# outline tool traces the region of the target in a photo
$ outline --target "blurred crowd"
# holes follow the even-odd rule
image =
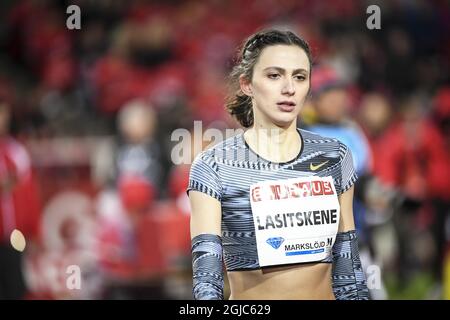
[[[202,120],[203,129],[238,128],[238,124],[225,113],[224,100],[227,93],[227,76],[233,65],[239,45],[250,34],[264,27],[289,28],[305,38],[312,48],[314,60],[311,97],[298,119],[300,127],[339,139],[351,148],[359,177],[354,202],[355,219],[361,242],[361,252],[373,299],[450,299],[450,6],[447,1],[359,1],[354,0],[310,1],[289,0],[207,1],[80,0],[76,1],[25,0],[1,2],[0,10],[0,298],[15,299],[191,299],[191,280],[189,221],[189,203],[185,192],[190,164],[175,165],[170,156],[175,144],[170,135],[181,127],[194,134],[194,120]],[[66,28],[67,6],[77,4],[81,10],[81,30]],[[366,8],[372,4],[380,5],[381,29],[368,30]],[[79,266],[81,281],[76,289],[69,283],[76,274],[70,266]]]

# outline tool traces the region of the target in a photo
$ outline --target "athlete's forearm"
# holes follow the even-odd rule
[[[337,300],[369,300],[369,295],[365,275],[360,260],[357,240],[357,236],[355,230],[350,230],[352,231],[342,232],[337,234],[336,240],[332,250],[333,252],[333,269],[332,273],[333,291]]]
[[[192,239],[193,277],[193,294],[195,300],[223,300],[223,290],[224,286],[222,256],[222,243],[221,239],[218,235],[208,234],[200,234]]]

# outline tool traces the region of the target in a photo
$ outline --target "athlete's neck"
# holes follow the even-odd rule
[[[274,127],[270,128],[259,126],[256,124],[244,133],[244,137],[249,146],[259,155],[263,158],[273,162],[287,162],[295,158],[299,153],[302,146],[302,142],[297,130],[295,120],[289,127],[285,128]]]

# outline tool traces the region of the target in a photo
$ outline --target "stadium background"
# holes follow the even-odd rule
[[[450,221],[448,217],[450,193],[450,84],[449,79],[450,43],[450,7],[447,1],[297,1],[293,0],[205,1],[138,1],[83,0],[75,1],[26,0],[0,2],[0,150],[1,200],[2,250],[12,250],[10,234],[15,228],[24,235],[26,246],[22,253],[2,254],[0,260],[4,280],[7,266],[20,265],[24,278],[10,274],[8,285],[0,281],[0,298],[43,299],[191,299],[189,208],[185,192],[189,165],[175,165],[170,158],[176,142],[170,140],[174,129],[184,128],[193,132],[194,120],[201,120],[203,129],[238,128],[223,109],[227,76],[241,41],[256,30],[266,27],[290,28],[309,40],[314,55],[313,96],[301,115],[301,126],[312,127],[324,122],[315,104],[327,90],[344,90],[346,104],[331,103],[340,114],[336,127],[357,128],[356,144],[366,150],[360,160],[355,216],[361,235],[363,260],[369,268],[373,299],[450,299]],[[381,8],[381,30],[368,30],[366,8],[373,3]],[[81,10],[81,30],[68,30],[66,7],[77,4]],[[70,287],[71,266],[79,267],[81,275],[80,289]],[[15,234],[14,244],[20,243],[20,235]]]

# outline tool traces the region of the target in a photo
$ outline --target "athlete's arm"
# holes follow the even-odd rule
[[[338,197],[340,206],[340,218],[338,232],[344,232],[354,230],[355,226],[353,214],[353,205],[354,185],[344,192]]]
[[[198,235],[207,233],[212,234],[219,235],[220,237],[221,231],[221,206],[220,202],[216,199],[205,194],[201,192],[193,190],[189,192],[189,196],[191,208],[191,219],[190,224],[191,230],[191,239]]]
[[[341,209],[340,219],[337,237],[333,249],[333,269],[332,273],[333,291],[337,300],[367,300],[369,297],[364,272],[361,264],[353,215],[353,202],[354,186],[353,186],[339,196],[339,201]]]
[[[202,192],[191,190],[189,194],[191,209],[191,232],[193,267],[193,290],[194,298],[200,300],[218,300],[223,299],[223,274],[221,232],[221,205],[218,200]]]

